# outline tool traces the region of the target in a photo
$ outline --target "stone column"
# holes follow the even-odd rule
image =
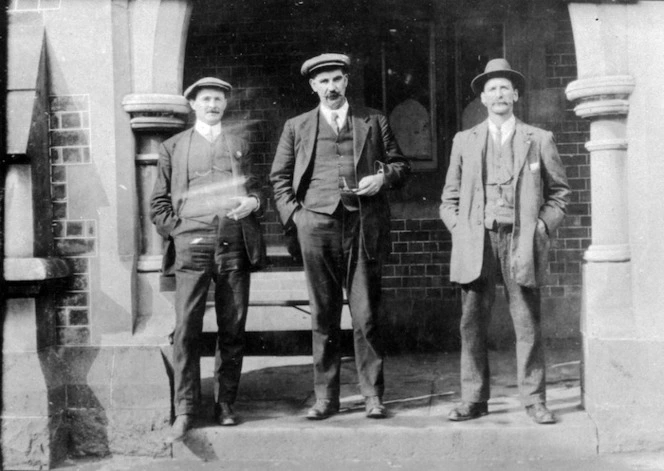
[[[569,8],[575,42],[579,79],[569,84],[566,91],[568,99],[576,102],[575,113],[591,121],[590,141],[585,145],[591,155],[592,243],[584,256],[582,321],[583,347],[583,403],[597,427],[600,452],[629,451],[660,447],[664,429],[659,418],[664,412],[661,402],[661,378],[664,373],[664,343],[660,328],[664,296],[660,295],[664,274],[661,268],[664,251],[657,248],[661,239],[661,208],[663,168],[657,163],[661,161],[660,110],[664,109],[664,100],[661,96],[661,77],[664,73],[664,67],[650,57],[649,49],[660,48],[664,41],[660,26],[664,20],[664,5],[660,2],[571,2]],[[643,293],[642,286],[650,284],[650,293]]]
[[[182,95],[152,94],[133,94],[125,97],[123,101],[123,107],[131,116],[130,122],[136,138],[136,167],[140,232],[140,243],[137,269],[139,273],[139,290],[140,296],[135,325],[136,330],[145,332],[150,319],[159,313],[172,314],[172,306],[159,295],[159,273],[161,268],[163,240],[150,221],[149,212],[149,200],[156,178],[159,145],[167,138],[185,127],[190,109],[187,101]],[[167,330],[172,327],[173,319],[164,322],[149,322],[155,327],[160,327],[166,331],[152,331],[155,335],[168,334]],[[155,302],[157,307],[162,309],[155,309]]]
[[[585,301],[582,331],[586,335],[622,335],[633,330],[633,316],[631,310],[630,272],[631,268],[628,224],[627,187],[627,173],[626,162],[627,156],[626,119],[629,107],[628,98],[634,88],[634,79],[628,75],[608,75],[580,79],[569,84],[566,91],[568,99],[576,102],[575,111],[578,116],[591,120],[590,129],[590,140],[585,145],[590,154],[592,218],[592,242],[585,254],[584,281]],[[589,314],[602,311],[601,317]]]

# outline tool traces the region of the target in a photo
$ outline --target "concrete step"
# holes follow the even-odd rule
[[[246,459],[259,461],[308,462],[332,460],[336,463],[379,463],[405,464],[419,461],[473,461],[478,462],[570,459],[574,460],[596,457],[598,448],[596,427],[586,412],[582,410],[579,379],[578,345],[550,347],[546,352],[549,359],[547,397],[549,406],[560,419],[556,425],[536,425],[527,416],[518,399],[513,351],[492,352],[492,399],[489,404],[489,415],[475,420],[457,423],[448,421],[447,414],[459,399],[459,353],[410,354],[387,358],[385,372],[386,393],[384,398],[390,416],[383,420],[371,420],[364,417],[363,397],[359,395],[354,359],[349,357],[342,360],[341,379],[341,413],[323,421],[310,421],[303,418],[313,401],[311,356],[270,357],[246,357],[240,392],[235,408],[242,421],[238,427],[220,427],[212,422],[212,359],[204,359],[200,367],[204,378],[202,414],[184,441],[173,445],[172,454],[176,460],[230,461]]]
[[[294,460],[286,461],[275,458],[268,460],[245,458],[238,460],[230,460],[220,457],[218,461],[163,459],[115,456],[101,460],[93,459],[69,459],[56,469],[63,471],[123,471],[130,470],[153,471],[217,471],[221,469],[228,471],[264,471],[268,470],[309,471],[383,471],[397,469],[401,471],[568,471],[625,471],[644,470],[661,471],[664,467],[664,452],[640,452],[593,456],[588,458],[577,458],[561,456],[550,460],[537,460],[519,461],[515,460],[491,461],[463,460],[448,461],[435,458],[394,462],[386,460],[370,461],[336,462],[333,457],[310,460]]]
[[[491,413],[487,416],[470,422],[454,423],[445,420],[452,403],[442,400],[423,410],[400,411],[395,402],[387,404],[394,410],[388,419],[377,421],[364,418],[362,400],[346,401],[340,414],[321,422],[308,421],[302,417],[306,407],[289,416],[255,415],[248,411],[241,411],[245,421],[240,427],[226,428],[207,423],[191,431],[184,442],[173,445],[173,457],[177,459],[236,460],[250,458],[254,460],[314,461],[323,459],[329,454],[336,462],[383,461],[398,463],[416,460],[438,459],[448,461],[472,460],[477,461],[513,461],[588,458],[597,455],[596,428],[586,413],[578,408],[579,389],[558,393],[550,405],[562,420],[555,426],[538,426],[527,417],[516,400],[507,397],[490,402]]]

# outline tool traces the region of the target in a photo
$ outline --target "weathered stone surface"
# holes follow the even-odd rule
[[[170,418],[170,406],[157,410],[116,410],[112,412],[108,431],[110,452],[114,454],[162,457],[170,456],[171,452],[170,445],[166,443],[166,437],[169,430]]]
[[[3,460],[2,465],[3,469],[18,470],[35,470],[48,469],[51,461],[50,450],[50,433],[48,416],[27,418],[21,417],[12,418],[2,417],[2,454]]]
[[[170,386],[163,356],[160,348],[154,347],[115,347],[112,397],[112,407],[118,409],[143,409],[170,410]]]
[[[70,426],[70,444],[69,453],[73,456],[107,456],[110,452],[108,434],[108,421],[105,410],[101,409],[82,409],[74,410],[70,409],[67,414]]]

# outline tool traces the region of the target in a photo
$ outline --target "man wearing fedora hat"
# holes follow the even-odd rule
[[[176,323],[173,339],[174,400],[176,418],[172,426],[170,440],[181,440],[192,423],[200,397],[199,345],[210,280],[215,282],[214,302],[218,328],[215,358],[215,418],[222,425],[235,425],[238,420],[231,406],[236,398],[242,365],[245,341],[245,330],[251,270],[259,268],[264,264],[265,249],[256,215],[262,206],[260,181],[251,171],[251,159],[248,142],[221,124],[231,87],[229,83],[213,77],[206,77],[192,84],[183,94],[196,114],[196,125],[164,141],[160,148],[156,180],[150,203],[150,216],[158,231],[168,242],[163,264],[163,273],[174,273]]]
[[[488,119],[469,130],[457,133],[454,140],[440,208],[440,216],[452,235],[452,251],[450,267],[450,280],[461,285],[462,294],[461,343],[461,403],[450,412],[449,420],[459,421],[477,418],[488,413],[487,403],[490,396],[490,376],[487,344],[491,310],[495,297],[496,283],[501,273],[516,334],[518,383],[521,400],[529,416],[538,424],[554,423],[556,419],[545,405],[545,363],[541,336],[540,287],[547,267],[550,238],[563,219],[570,192],[564,168],[556,148],[552,133],[526,124],[515,118],[513,109],[525,86],[525,76],[511,68],[506,59],[494,59],[487,64],[484,72],[473,79],[471,86],[488,111]]]
[[[390,218],[386,192],[403,184],[410,170],[398,147],[385,116],[377,111],[348,103],[345,94],[348,83],[349,56],[341,54],[323,54],[304,61],[301,70],[319,99],[319,107],[289,120],[285,124],[272,166],[271,177],[277,209],[287,231],[296,228],[307,280],[311,308],[315,403],[306,416],[312,420],[325,419],[339,410],[340,378],[340,323],[344,288],[347,293],[352,320],[355,356],[361,394],[365,397],[366,415],[370,418],[384,418],[386,414],[382,399],[384,390],[383,353],[378,331],[382,264],[390,250]]]

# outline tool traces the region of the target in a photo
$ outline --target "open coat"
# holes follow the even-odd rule
[[[390,213],[387,198],[383,190],[397,188],[403,184],[410,171],[410,166],[401,153],[385,116],[376,110],[351,105],[349,114],[353,120],[353,141],[355,169],[358,183],[363,177],[382,171],[384,175],[384,187],[374,196],[360,196],[361,230],[368,258],[384,260],[391,250],[390,232]],[[289,120],[285,124],[274,159],[270,178],[273,185],[276,204],[282,222],[287,229],[292,224],[291,217],[300,206],[308,187],[317,139],[319,108],[314,109]]]
[[[191,140],[195,129],[192,127],[168,139],[160,146],[156,180],[150,202],[150,218],[155,225],[158,233],[168,240],[164,255],[162,271],[164,275],[171,275],[175,256],[172,238],[170,236],[180,220],[180,212],[188,193],[188,165]],[[245,186],[247,194],[259,198],[261,208],[265,208],[265,202],[262,197],[260,181],[251,171],[251,157],[247,141],[224,130],[220,137],[226,141],[231,158],[232,171],[235,177],[246,177]],[[261,268],[266,262],[265,247],[256,213],[241,220],[244,240],[247,253],[252,269]]]
[[[535,233],[538,217],[546,224],[548,234],[552,234],[563,220],[570,192],[564,167],[558,154],[552,133],[517,121],[513,138],[514,166],[515,217],[513,225],[510,267],[514,278],[518,284],[528,287],[539,286],[544,279],[548,262],[549,238]],[[455,136],[440,208],[440,216],[452,235],[453,244],[450,266],[450,281],[465,284],[472,282],[480,276],[483,262],[485,229],[484,224],[484,186],[483,161],[485,157],[489,123],[485,121],[476,126]]]

